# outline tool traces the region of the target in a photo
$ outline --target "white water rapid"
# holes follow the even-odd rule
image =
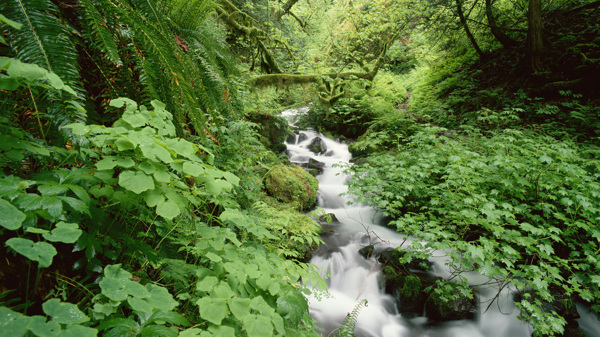
[[[311,129],[299,133],[293,142],[287,142],[287,152],[291,162],[308,163],[311,158],[324,164],[323,172],[317,176],[319,187],[317,205],[338,218],[331,226],[333,233],[322,238],[326,244],[321,246],[310,262],[320,268],[321,276],[327,281],[329,294],[323,298],[309,297],[310,314],[319,322],[323,336],[334,336],[347,314],[364,298],[369,304],[360,311],[354,336],[392,337],[530,337],[532,332],[531,326],[516,319],[519,311],[514,304],[510,290],[505,288],[496,299],[497,285],[482,285],[490,280],[474,272],[465,275],[478,292],[479,308],[475,319],[454,321],[443,323],[432,323],[427,317],[405,318],[399,312],[393,297],[385,293],[379,264],[375,258],[365,259],[358,250],[373,243],[376,251],[398,247],[407,239],[405,235],[379,225],[381,219],[373,208],[361,205],[346,205],[350,198],[339,196],[348,190],[344,183],[349,179],[336,164],[349,162],[351,157],[346,144],[327,138]],[[451,275],[445,264],[445,258],[441,252],[440,257],[432,259],[431,275],[445,277]],[[581,327],[589,336],[599,336],[598,321],[582,314]],[[293,126],[298,114],[306,113],[308,108],[286,110],[281,113]],[[308,146],[317,137],[321,138],[324,149],[323,153],[313,153]]]

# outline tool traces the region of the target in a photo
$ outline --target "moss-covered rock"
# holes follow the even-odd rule
[[[324,142],[322,138],[318,137],[315,137],[310,143],[308,147],[310,151],[311,151],[317,154],[321,154],[326,152],[327,150],[326,144]]]
[[[362,248],[358,251],[360,255],[364,257],[366,259],[368,259],[373,256],[374,247],[373,245],[369,245],[367,246]]]
[[[245,117],[251,121],[260,125],[259,134],[262,136],[260,140],[266,147],[278,152],[285,151],[285,144],[283,144],[291,132],[290,132],[288,124],[285,118],[264,113],[250,113]]]
[[[300,167],[296,165],[284,165],[280,164],[275,166],[265,175],[264,182],[265,187],[269,194],[282,202],[293,204],[296,209],[301,210],[305,210],[309,209],[315,204],[317,195],[318,185],[318,180]]]
[[[421,281],[416,275],[410,275],[406,277],[405,276],[402,288],[400,290],[400,294],[402,299],[409,300],[414,300],[418,296],[421,291],[421,287],[422,285]]]

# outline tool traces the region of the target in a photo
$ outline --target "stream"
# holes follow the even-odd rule
[[[287,153],[291,162],[302,164],[312,159],[324,164],[323,171],[317,177],[319,184],[317,206],[336,216],[332,224],[324,226],[332,233],[323,236],[324,244],[319,247],[310,262],[319,268],[321,276],[327,281],[329,296],[309,297],[310,313],[319,323],[321,333],[325,336],[334,336],[347,314],[364,298],[369,304],[360,310],[356,324],[355,336],[390,337],[530,337],[533,330],[530,325],[517,319],[519,311],[513,302],[513,292],[506,286],[497,297],[499,287],[488,279],[474,272],[463,274],[477,291],[478,309],[473,320],[458,320],[440,323],[431,321],[424,315],[410,318],[400,315],[395,298],[385,292],[379,262],[373,257],[366,259],[359,254],[359,250],[368,245],[374,245],[376,252],[396,247],[411,239],[400,233],[380,225],[382,219],[375,209],[364,205],[348,205],[349,197],[339,195],[347,191],[345,183],[349,178],[337,164],[350,162],[351,156],[347,145],[328,138],[312,130],[299,131],[294,141],[287,141]],[[579,321],[581,328],[589,337],[600,336],[600,325],[596,317],[581,306],[579,311],[582,317]],[[432,266],[429,271],[431,275],[445,278],[451,275],[445,264],[447,259],[443,252],[438,252],[430,260]],[[282,114],[292,126],[300,115],[307,112],[308,108],[284,110]],[[308,146],[318,137],[324,147],[322,153],[313,153]]]

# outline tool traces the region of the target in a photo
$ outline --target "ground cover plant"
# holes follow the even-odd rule
[[[366,163],[347,168],[353,174],[349,193],[356,196],[356,201],[374,205],[392,220],[388,223],[400,231],[424,240],[426,244],[416,243],[406,248],[419,258],[436,250],[448,251],[451,257],[451,268],[456,271],[458,281],[461,272],[473,270],[517,289],[522,295],[517,302],[524,320],[531,323],[539,336],[563,331],[566,311],[545,308],[544,304],[564,300],[569,301],[566,307],[574,305],[574,299],[581,299],[598,311],[598,255],[600,233],[597,227],[600,200],[599,161],[594,157],[598,150],[566,141],[558,141],[546,135],[523,129],[504,129],[483,134],[478,129],[465,127],[459,135],[446,136],[447,130],[439,127],[427,127],[411,137],[399,152],[369,157]]]

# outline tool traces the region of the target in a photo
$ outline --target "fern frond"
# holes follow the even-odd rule
[[[97,38],[97,42],[100,49],[112,63],[119,66],[122,62],[118,52],[118,48],[112,33],[103,19],[102,16],[91,0],[80,0],[83,5],[89,22]]]
[[[212,13],[212,12],[216,5],[212,0],[194,0],[190,1],[184,0],[157,0],[157,5],[163,14],[179,27],[186,30],[194,30],[208,20]]]
[[[352,337],[354,334],[355,327],[360,311],[364,307],[368,306],[368,302],[366,299],[362,299],[353,309],[352,312],[348,313],[341,326],[339,329],[337,336],[342,337]]]
[[[59,13],[58,7],[48,0],[8,0],[0,3],[0,10],[5,16],[23,24],[20,30],[10,29],[7,34],[9,44],[16,58],[27,63],[33,63],[58,75],[64,82],[78,93],[76,96],[53,89],[41,90],[35,95],[31,95],[32,100],[25,100],[32,105],[25,104],[21,107],[22,111],[16,111],[17,114],[26,112],[31,109],[45,113],[44,118],[48,120],[56,127],[78,121],[86,121],[86,112],[81,108],[85,91],[81,83],[78,62],[78,53],[72,41],[72,34],[62,23],[58,17]]]

